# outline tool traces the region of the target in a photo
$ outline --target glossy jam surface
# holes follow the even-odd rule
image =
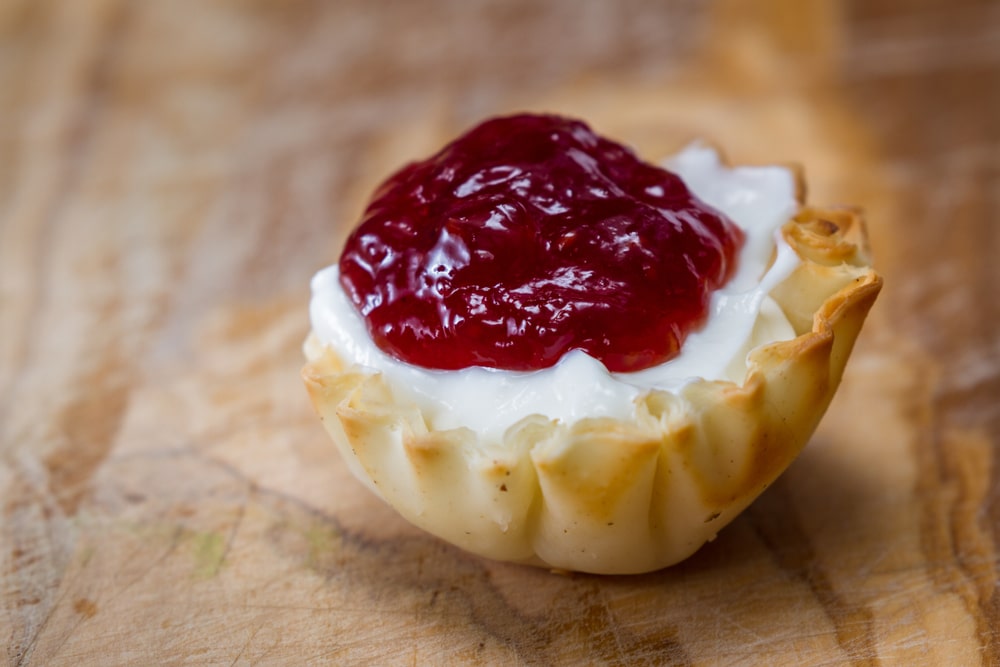
[[[408,166],[387,180],[376,192],[360,226],[350,235],[339,263],[341,285],[364,318],[375,345],[397,359],[424,368],[448,370],[474,366],[523,371],[552,367],[568,350],[581,349],[615,372],[638,371],[676,357],[686,335],[705,321],[710,294],[731,276],[744,237],[738,226],[695,198],[676,175],[639,161],[630,150],[598,136],[580,122],[553,116],[520,115],[486,121],[426,160]]]

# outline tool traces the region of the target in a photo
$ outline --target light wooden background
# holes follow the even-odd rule
[[[429,3],[395,1],[5,0],[0,4],[0,644],[10,665],[209,664],[861,664],[1000,665],[1000,268],[1000,3],[986,1],[719,2],[460,0]],[[804,455],[759,501],[688,562],[662,572],[636,577],[563,576],[471,558],[410,528],[350,479],[314,417],[298,378],[310,275],[333,260],[369,189],[392,169],[484,116],[518,109],[554,110],[579,116],[655,159],[699,135],[719,143],[736,162],[802,162],[815,203],[857,203],[868,210],[874,251],[887,281],[834,405]]]

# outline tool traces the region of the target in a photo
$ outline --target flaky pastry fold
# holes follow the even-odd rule
[[[780,230],[802,262],[771,294],[795,330],[796,338],[755,348],[748,355],[744,383],[697,380],[676,393],[654,390],[637,398],[633,419],[592,418],[565,425],[535,414],[509,426],[501,443],[487,442],[470,429],[431,430],[417,406],[394,399],[392,388],[376,372],[348,365],[311,335],[304,346],[308,362],[301,372],[315,409],[354,475],[413,524],[463,549],[490,558],[592,573],[617,574],[648,572],[681,561],[711,539],[785,470],[808,441],[834,394],[861,326],[881,287],[883,279],[871,268],[864,223],[856,210],[804,208]]]

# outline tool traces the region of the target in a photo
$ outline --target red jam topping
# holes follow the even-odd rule
[[[376,346],[399,360],[430,369],[457,369],[474,366],[523,371],[549,368],[570,350],[581,349],[602,362],[610,371],[638,371],[676,357],[686,336],[706,320],[710,293],[725,283],[733,273],[744,233],[723,215],[695,198],[676,175],[638,160],[629,149],[596,135],[584,123],[555,116],[522,115],[488,120],[428,159],[408,166],[389,178],[376,192],[361,223],[348,240],[339,264],[342,286],[365,319]]]

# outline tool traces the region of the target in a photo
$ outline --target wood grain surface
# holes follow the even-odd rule
[[[989,1],[715,2],[475,0],[471,2],[4,0],[0,4],[0,638],[9,665],[208,664],[863,664],[1000,665],[1000,177],[1000,5]],[[518,109],[552,110],[578,116],[656,159],[695,137],[708,137],[738,162],[801,162],[815,203],[856,203],[867,210],[875,256],[887,280],[832,408],[804,454],[751,508],[690,560],[661,572],[635,577],[568,576],[479,560],[410,528],[351,478],[314,417],[298,376],[310,275],[332,261],[371,188],[389,171],[485,116]]]

